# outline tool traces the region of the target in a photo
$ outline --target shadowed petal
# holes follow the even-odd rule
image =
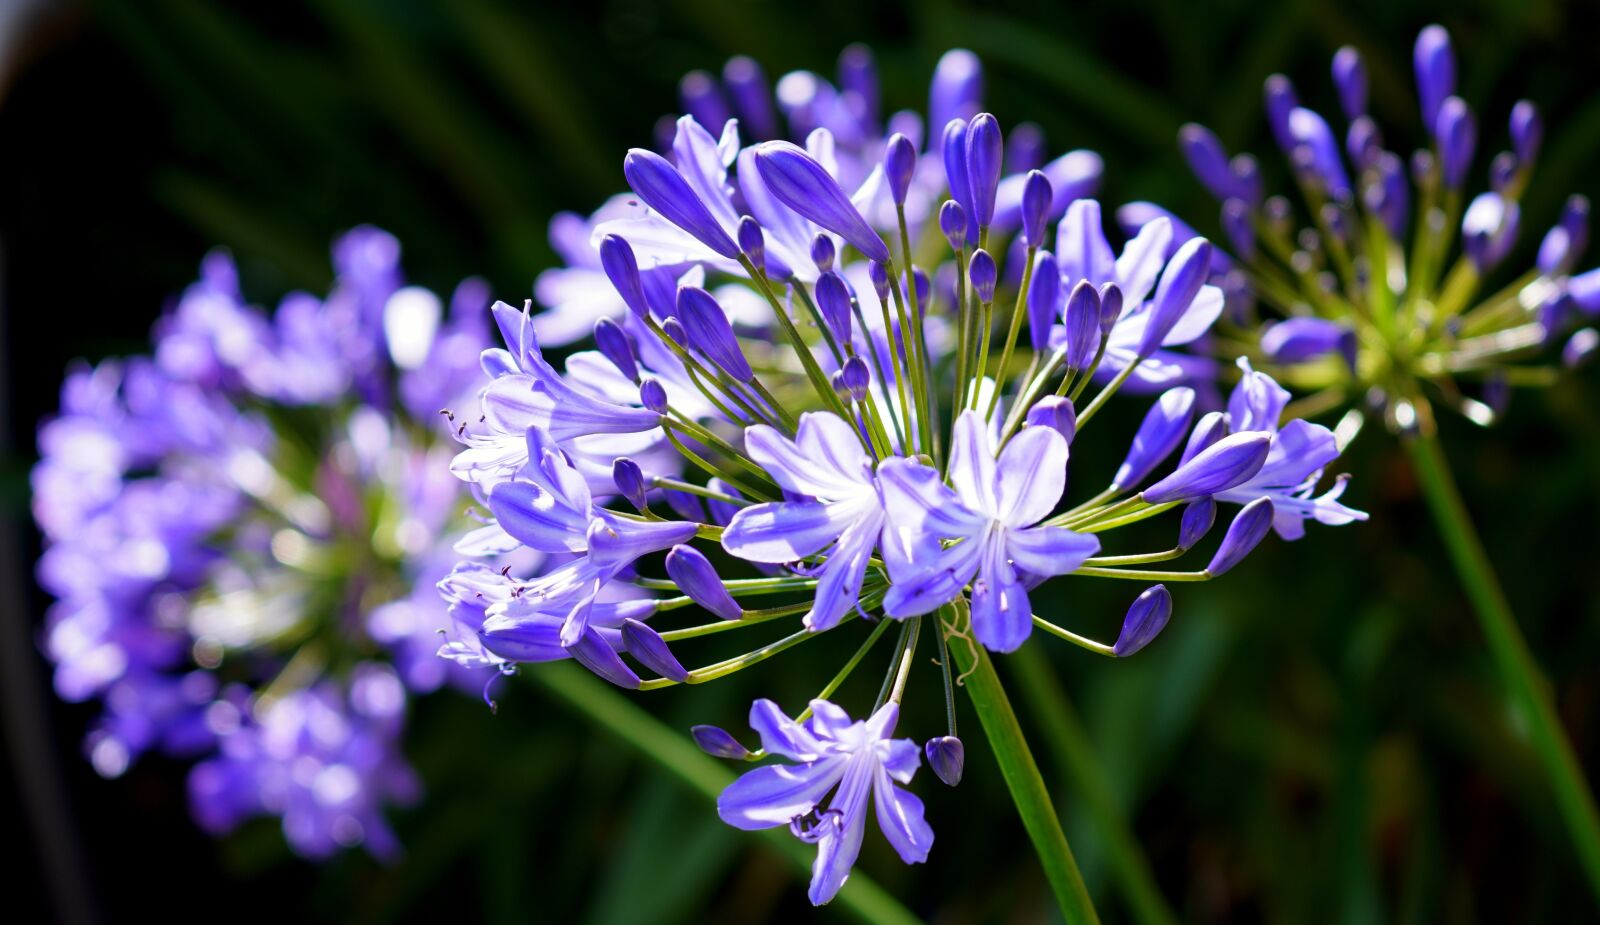
[[[785,825],[795,818],[809,813],[839,780],[847,766],[847,759],[840,755],[807,765],[791,766],[775,765],[758,768],[743,775],[727,787],[718,797],[718,814],[725,823],[743,830],[756,830]]]

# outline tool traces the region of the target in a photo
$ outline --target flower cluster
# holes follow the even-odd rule
[[[37,575],[54,597],[43,640],[60,697],[104,706],[86,746],[95,769],[113,778],[149,749],[200,760],[189,777],[194,816],[219,832],[252,815],[279,815],[292,848],[313,858],[359,842],[381,857],[398,847],[382,815],[384,803],[412,798],[417,786],[399,750],[407,694],[475,680],[434,656],[446,611],[431,588],[457,558],[444,534],[462,532],[465,492],[446,470],[450,454],[438,409],[477,389],[478,357],[488,340],[487,289],[478,280],[461,284],[446,314],[434,293],[402,283],[398,242],[383,231],[359,227],[334,245],[336,283],[326,299],[295,292],[269,314],[245,304],[232,258],[216,252],[156,329],[153,354],[73,369],[64,384],[59,414],[39,431],[40,461],[32,473],[34,514],[47,540]]]
[[[730,61],[721,84],[704,73],[684,80],[687,115],[673,121],[662,152],[634,148],[622,162],[628,188],[587,219],[565,215],[551,230],[569,265],[541,276],[536,292],[546,311],[493,306],[504,346],[482,354],[488,381],[462,427],[453,471],[472,486],[488,521],[458,546],[466,556],[530,549],[538,566],[494,568],[470,557],[439,585],[456,621],[441,656],[495,672],[569,656],[613,683],[640,691],[717,679],[835,630],[860,634],[860,648],[796,718],[764,699],[751,708],[760,751],[713,726],[694,730],[705,750],[731,759],[783,758],[743,775],[719,800],[721,817],[741,829],[786,826],[819,849],[809,896],[823,904],[843,885],[863,841],[869,804],[889,842],[907,863],[925,860],[934,838],[909,784],[923,757],[946,784],[960,781],[963,750],[953,722],[923,744],[892,738],[927,616],[950,697],[953,663],[1021,647],[1036,628],[1107,656],[1129,656],[1153,640],[1172,615],[1166,583],[1212,579],[1231,569],[1273,529],[1292,540],[1310,519],[1334,525],[1365,517],[1316,487],[1340,449],[1327,427],[1282,418],[1288,393],[1247,363],[1226,407],[1207,411],[1192,381],[1215,370],[1187,348],[1211,328],[1229,299],[1210,279],[1220,254],[1180,223],[1158,216],[1114,251],[1093,198],[1101,161],[1086,151],[1045,162],[1037,130],[1003,131],[980,106],[981,67],[969,51],[947,53],[934,74],[927,123],[910,111],[882,118],[870,54],[856,46],[842,56],[838,87],[809,72],[784,76],[772,94],[749,59]],[[1030,599],[1049,578],[1072,575],[1144,582],[1113,645],[1095,641],[1037,616]],[[1070,450],[1123,388],[1155,396],[1111,485],[1073,504],[1066,501]],[[877,700],[858,722],[830,699],[891,629],[897,637]],[[1115,528],[1171,512],[1178,524],[1172,549],[1102,555]],[[769,623],[785,629],[741,654],[689,670],[677,657],[682,644],[729,632],[759,636]],[[1146,568],[1184,555],[1206,536],[1222,504],[1240,508],[1205,568],[1188,572]],[[594,343],[556,365],[544,350],[589,333]],[[712,618],[666,628],[661,623],[696,605]]]
[[[1310,225],[1296,229],[1295,210],[1286,196],[1266,196],[1258,162],[1246,153],[1231,158],[1212,132],[1193,123],[1180,130],[1180,148],[1198,179],[1222,204],[1220,223],[1234,253],[1217,265],[1219,279],[1242,297],[1226,331],[1227,345],[1310,394],[1302,410],[1310,414],[1356,401],[1382,413],[1389,428],[1400,433],[1433,426],[1432,405],[1441,402],[1486,425],[1504,409],[1512,385],[1549,383],[1558,370],[1547,366],[1511,365],[1539,351],[1581,319],[1600,315],[1600,270],[1574,273],[1587,242],[1589,204],[1581,195],[1569,198],[1556,225],[1544,236],[1533,266],[1485,296],[1482,289],[1511,254],[1521,227],[1521,205],[1543,137],[1543,122],[1534,104],[1523,99],[1509,111],[1509,148],[1489,160],[1488,190],[1466,198],[1480,133],[1471,107],[1456,94],[1456,61],[1447,30],[1434,24],[1423,29],[1415,43],[1414,66],[1425,145],[1406,159],[1390,147],[1367,106],[1369,80],[1359,51],[1345,46],[1333,56],[1332,75],[1345,124],[1343,143],[1323,115],[1302,104],[1289,79],[1275,74],[1265,83],[1265,107],[1274,138],[1287,159]],[[1592,326],[1572,334],[1563,351],[1564,362],[1573,366],[1600,342]],[[1282,314],[1275,323],[1256,325],[1247,292]],[[1151,210],[1136,203],[1129,215],[1135,223]],[[1479,384],[1471,397],[1459,385],[1463,377]]]

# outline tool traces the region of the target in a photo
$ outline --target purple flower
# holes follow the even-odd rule
[[[1107,380],[1128,365],[1138,363],[1128,385],[1143,391],[1154,391],[1209,372],[1211,362],[1165,349],[1190,343],[1206,332],[1220,315],[1225,301],[1220,290],[1204,283],[1202,254],[1191,239],[1181,260],[1173,254],[1174,225],[1163,217],[1144,223],[1118,256],[1114,255],[1102,229],[1099,203],[1083,198],[1070,206],[1057,231],[1056,258],[1062,272],[1062,285],[1068,292],[1081,279],[1097,287],[1115,282],[1124,297],[1120,314],[1114,322],[1097,376]]]
[[[1238,365],[1244,374],[1228,400],[1229,427],[1236,434],[1255,430],[1270,435],[1270,452],[1255,475],[1243,483],[1215,494],[1218,501],[1246,505],[1259,498],[1270,498],[1273,508],[1273,526],[1281,537],[1292,540],[1304,534],[1304,521],[1309,518],[1328,525],[1340,525],[1368,518],[1366,514],[1339,503],[1347,481],[1340,477],[1332,488],[1319,497],[1314,495],[1324,467],[1338,457],[1340,449],[1331,430],[1296,418],[1280,428],[1278,423],[1289,394],[1267,375],[1254,371],[1242,357]]]
[[[843,237],[871,261],[885,262],[889,260],[889,252],[883,241],[861,216],[839,185],[820,164],[802,149],[789,142],[765,142],[755,148],[754,162],[762,179],[775,197],[804,218]]]
[[[793,441],[769,427],[758,425],[745,430],[747,453],[780,487],[802,499],[754,505],[735,513],[722,535],[722,546],[731,554],[756,563],[795,563],[827,550],[824,560],[812,572],[818,579],[814,605],[804,618],[804,625],[817,632],[831,628],[856,606],[869,556],[877,546],[884,519],[883,503],[869,457],[853,427],[833,414],[817,412],[804,414]]]
[[[911,739],[891,739],[899,713],[898,703],[887,703],[865,721],[852,721],[845,711],[824,699],[810,702],[812,717],[801,724],[789,719],[772,700],[755,701],[749,719],[768,753],[790,761],[747,771],[718,797],[718,814],[729,825],[749,831],[789,825],[796,837],[819,846],[808,897],[815,906],[829,902],[846,881],[862,846],[869,804],[873,805],[880,830],[905,863],[925,862],[933,841],[933,832],[924,819],[923,804],[916,796],[896,785],[909,783],[920,764],[920,750]]]
[[[948,487],[933,468],[903,459],[886,460],[879,472],[892,524],[885,541],[885,558],[893,583],[883,606],[896,619],[928,613],[953,599],[972,583],[972,624],[978,641],[993,651],[1013,651],[1027,639],[1032,625],[1025,581],[1074,571],[1099,549],[1099,539],[1060,527],[1034,525],[1049,515],[1065,491],[1068,442],[1052,428],[1029,427],[1017,434],[996,459],[993,441],[978,413],[968,410],[958,419],[952,439]]]

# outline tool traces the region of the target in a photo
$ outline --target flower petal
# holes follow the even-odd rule
[[[1006,534],[1006,553],[1017,568],[1032,575],[1045,576],[1064,575],[1076,570],[1089,558],[1099,552],[1100,542],[1095,535],[1076,533],[1064,527],[1044,526],[1028,529],[1008,530]]]
[[[1016,527],[1030,526],[1047,516],[1059,502],[1065,489],[1068,448],[1066,440],[1054,430],[1038,427],[1029,427],[1016,434],[1001,453],[997,466],[996,486],[998,519],[1007,526]]]
[[[735,514],[724,531],[721,540],[724,549],[733,555],[751,562],[778,563],[793,562],[816,553],[841,536],[854,518],[853,505],[804,501],[766,503],[744,508]]]
[[[925,819],[923,803],[910,792],[894,785],[887,773],[879,773],[874,783],[874,798],[877,820],[882,833],[906,864],[925,862],[932,845],[934,834]],[[917,751],[914,744],[902,739],[910,746],[913,753]]]
[[[722,791],[718,798],[718,815],[725,823],[743,830],[758,830],[787,824],[795,818],[810,813],[842,776],[848,760],[841,756],[800,766],[770,765],[747,772]]]

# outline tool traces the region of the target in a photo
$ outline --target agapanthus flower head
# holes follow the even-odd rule
[[[891,738],[923,640],[959,651],[1009,653],[1044,632],[1113,658],[1145,647],[1173,613],[1165,583],[1208,580],[1213,572],[1149,570],[1200,545],[1220,502],[1240,504],[1291,539],[1307,517],[1334,524],[1364,516],[1313,490],[1337,450],[1327,428],[1279,420],[1282,408],[1266,374],[1250,371],[1227,409],[1193,420],[1214,360],[1187,351],[1222,314],[1228,296],[1210,280],[1229,260],[1185,225],[1164,215],[1129,234],[1106,226],[1093,195],[1100,159],[1081,150],[1044,163],[1036,128],[1013,157],[998,119],[981,111],[979,62],[967,51],[944,56],[932,85],[932,121],[901,112],[880,123],[869,53],[855,47],[841,64],[840,90],[807,71],[779,79],[776,104],[795,136],[744,142],[738,119],[702,124],[718,111],[697,77],[666,155],[628,152],[623,174],[637,196],[624,211],[610,203],[590,220],[590,254],[569,254],[561,301],[542,313],[496,305],[505,347],[485,352],[480,423],[466,427],[453,469],[485,500],[483,549],[528,548],[546,557],[535,568],[492,571],[467,561],[441,587],[459,621],[441,655],[501,671],[509,663],[572,658],[618,686],[642,690],[713,681],[831,632],[859,636],[860,650],[795,721],[764,700],[750,714],[764,748],[753,754],[717,726],[696,726],[695,741],[722,758],[787,760],[746,773],[719,801],[723,819],[744,828],[785,826],[819,848],[810,897],[824,903],[841,888],[863,840],[869,803],[890,842],[907,862],[924,860],[933,840],[919,801],[903,789],[924,754],[945,783],[959,782],[965,753],[953,721],[915,742]],[[1116,646],[1093,641],[1039,615],[1057,599],[1052,580],[1073,576],[1153,583]],[[1156,393],[1153,409],[1113,484],[1068,501],[1069,458],[1100,414],[1144,415],[1149,402],[1121,403],[1118,391]],[[882,697],[850,716],[829,697],[892,634]],[[1155,553],[1120,552],[1117,527],[1168,514],[1181,544]],[[554,365],[539,334],[550,318],[603,335]],[[698,666],[688,654],[702,636],[734,633],[753,642],[744,654]],[[727,89],[737,111],[765,111],[751,92],[754,66],[736,58]],[[952,659],[940,655],[943,690],[954,691]],[[1248,548],[1237,537],[1223,565],[1231,568]]]
[[[86,747],[97,771],[115,777],[147,750],[200,760],[189,777],[193,815],[209,830],[224,831],[251,815],[278,816],[291,847],[310,858],[359,843],[382,858],[399,851],[382,815],[386,804],[412,799],[418,787],[400,751],[407,697],[452,683],[478,691],[484,678],[434,656],[450,615],[433,588],[461,557],[451,544],[472,525],[462,515],[470,494],[448,472],[447,433],[461,426],[438,413],[471,397],[481,383],[480,356],[489,342],[488,291],[480,281],[463,282],[447,304],[425,288],[405,285],[395,238],[365,226],[349,232],[334,245],[336,280],[327,297],[291,294],[271,313],[245,302],[231,257],[218,250],[156,330],[152,355],[73,368],[63,386],[60,413],[41,427],[32,506],[46,541],[38,578],[57,599],[48,612],[44,643],[60,697],[105,705]],[[462,541],[474,553],[530,557],[479,533]]]
[[[1218,328],[1219,337],[1297,390],[1311,391],[1300,410],[1311,413],[1350,404],[1379,412],[1391,430],[1432,429],[1434,406],[1442,403],[1485,425],[1499,413],[1490,382],[1503,381],[1508,365],[1539,357],[1555,341],[1600,313],[1600,269],[1575,274],[1587,233],[1586,204],[1568,209],[1547,236],[1535,267],[1505,271],[1523,225],[1521,199],[1530,181],[1544,130],[1535,104],[1523,99],[1512,107],[1504,134],[1481,127],[1469,103],[1457,95],[1457,60],[1446,29],[1431,24],[1418,35],[1413,59],[1423,146],[1408,158],[1385,146],[1404,136],[1382,131],[1367,109],[1367,72],[1359,51],[1346,46],[1334,55],[1332,74],[1343,120],[1342,133],[1300,99],[1286,77],[1274,74],[1265,85],[1266,116],[1300,194],[1300,215],[1285,196],[1261,197],[1253,160],[1231,159],[1216,136],[1196,124],[1182,128],[1179,145],[1200,183],[1222,203],[1221,222],[1235,259],[1216,266],[1213,278],[1235,308]],[[1474,164],[1484,164],[1478,145],[1503,136],[1510,147],[1487,159],[1488,189],[1471,194]],[[1523,365],[1517,382],[1551,382],[1554,368]],[[1281,318],[1259,323],[1252,317],[1256,305],[1267,305]]]

